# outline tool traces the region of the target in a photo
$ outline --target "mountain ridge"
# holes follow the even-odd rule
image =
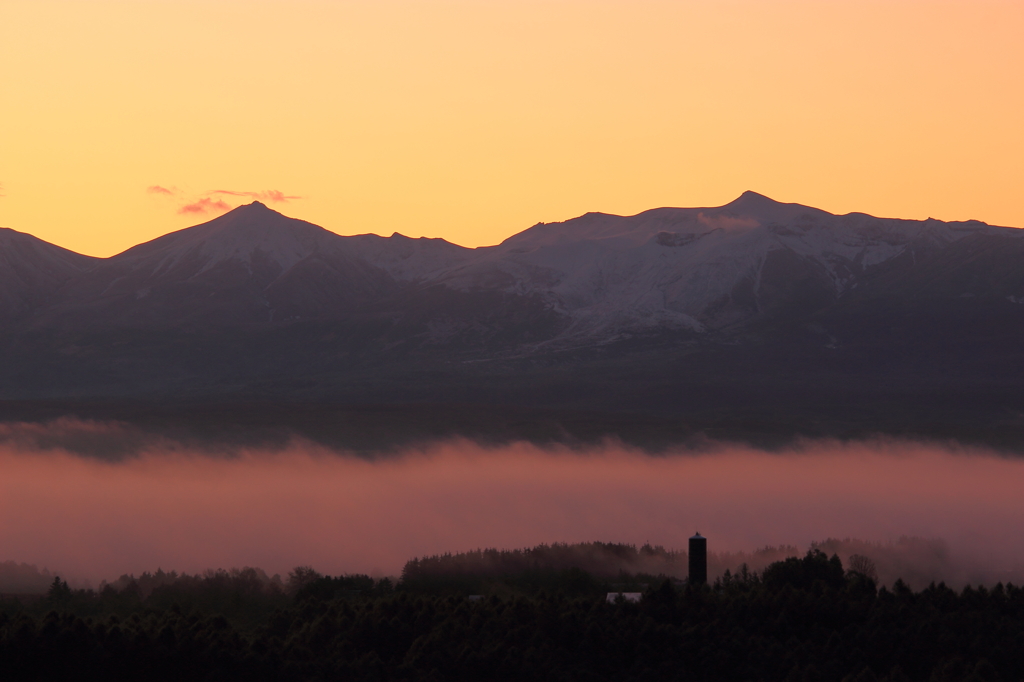
[[[228,395],[251,400],[338,401],[347,404],[505,405],[577,413],[647,411],[713,431],[740,419],[742,430],[776,427],[833,435],[875,423],[894,433],[907,424],[934,432],[937,420],[1024,434],[1024,349],[1024,232],[973,222],[914,221],[827,212],[748,193],[721,207],[652,209],[632,216],[591,213],[559,223],[535,226],[496,245],[470,249],[439,239],[368,235],[342,236],[255,203],[101,260],[73,254],[26,235],[0,234],[0,400],[142,399],[209,400]]]
[[[912,258],[979,234],[1017,237],[1017,233],[975,221],[953,223],[876,218],[859,212],[840,216],[800,204],[779,202],[748,190],[721,207],[651,209],[628,217],[594,212],[562,222],[535,225],[493,246],[470,249],[437,239],[411,239],[400,234],[342,236],[308,222],[288,217],[256,201],[204,223],[158,237],[103,260],[76,255],[39,240],[34,248],[48,250],[50,262],[65,264],[51,271],[49,288],[0,279],[8,317],[15,311],[39,318],[36,326],[74,327],[77,313],[85,310],[89,326],[158,324],[167,327],[189,323],[219,326],[272,324],[309,317],[338,317],[409,292],[409,287],[441,287],[461,294],[485,291],[524,298],[565,318],[561,335],[569,345],[601,343],[621,335],[663,329],[702,334],[750,322],[778,305],[778,293],[792,286],[782,280],[800,279],[807,295],[838,300],[884,264],[908,252]],[[15,272],[6,248],[6,272]],[[427,334],[437,341],[439,332],[436,324]],[[539,343],[559,346],[557,337]]]

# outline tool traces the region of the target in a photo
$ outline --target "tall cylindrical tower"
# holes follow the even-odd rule
[[[699,532],[692,536],[689,540],[688,556],[689,560],[689,585],[702,585],[707,583],[707,541],[705,537],[701,536]]]

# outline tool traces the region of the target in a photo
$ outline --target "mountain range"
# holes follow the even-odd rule
[[[842,424],[891,432],[939,433],[952,422],[962,429],[1015,431],[1024,419],[1024,231],[981,223],[882,219],[859,213],[840,215],[747,192],[724,207],[661,208],[626,217],[593,212],[561,223],[538,224],[494,246],[468,249],[440,239],[339,235],[254,202],[201,225],[171,233],[106,259],[83,256],[10,229],[0,230],[0,396],[7,400],[284,400],[353,405],[501,405],[516,409],[584,410],[604,414],[643,414],[680,422],[751,424],[787,422],[791,432],[845,433]]]

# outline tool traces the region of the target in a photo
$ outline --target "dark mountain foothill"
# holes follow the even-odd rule
[[[959,440],[1017,449],[1024,440],[1024,232],[980,223],[881,219],[856,213],[841,216],[747,192],[730,204],[714,208],[662,208],[627,217],[592,213],[561,223],[538,224],[496,246],[468,249],[441,240],[367,235],[344,237],[254,203],[104,259],[82,256],[7,229],[0,236],[0,419],[33,421],[64,415],[143,422],[214,411],[230,429],[252,422],[354,447],[377,447],[456,434],[493,440],[520,439],[587,443],[612,435],[651,448],[708,437],[777,445],[798,436],[862,437],[874,433]]]

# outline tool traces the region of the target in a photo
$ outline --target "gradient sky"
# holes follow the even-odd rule
[[[887,217],[963,219],[1024,227],[1024,2],[913,0],[336,0],[2,0],[0,17],[0,223],[86,254],[106,256],[261,196],[270,206],[338,232],[440,236],[466,246],[492,244],[539,221],[557,221],[591,211],[632,214],[652,207],[721,205],[747,189],[836,212],[863,211]]]

